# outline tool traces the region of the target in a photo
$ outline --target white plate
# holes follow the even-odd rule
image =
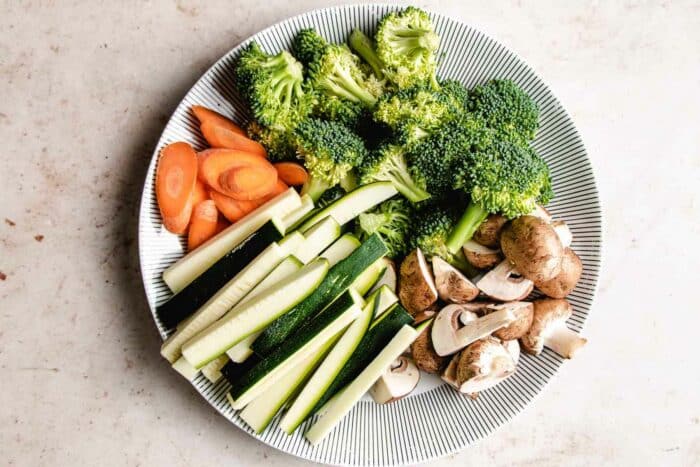
[[[229,406],[225,397],[229,385],[222,381],[213,386],[201,375],[192,383],[208,402],[234,424],[270,446],[309,460],[331,464],[374,465],[414,464],[455,452],[483,438],[522,410],[547,383],[563,363],[560,357],[547,349],[540,357],[522,355],[515,375],[472,401],[436,380],[427,378],[416,393],[394,404],[380,406],[368,400],[361,401],[329,436],[317,447],[311,447],[302,437],[306,424],[290,437],[277,428],[277,418],[262,435],[255,435]],[[493,78],[512,78],[533,97],[540,107],[540,129],[533,146],[547,161],[551,169],[555,199],[548,207],[554,217],[567,221],[574,235],[573,248],[582,259],[584,270],[579,284],[569,298],[575,310],[568,326],[580,332],[590,310],[595,293],[601,256],[601,212],[593,173],[583,144],[571,119],[548,88],[527,65],[499,43],[467,25],[437,14],[431,14],[441,40],[439,78],[457,79],[470,88]],[[304,27],[314,27],[329,40],[342,43],[355,26],[371,34],[378,19],[388,12],[402,7],[376,4],[342,6],[313,11],[291,18],[266,29],[234,48],[209,69],[187,94],[170,119],[154,152],[143,191],[139,228],[139,246],[142,271],[147,298],[162,338],[168,334],[155,315],[155,307],[171,295],[160,274],[166,267],[183,255],[186,241],[166,231],[162,226],[153,188],[157,155],[162,147],[174,141],[187,141],[197,149],[205,147],[196,120],[189,110],[192,105],[199,104],[216,110],[240,122],[247,121],[245,106],[236,92],[232,77],[233,63],[242,46],[255,39],[268,53],[288,49],[295,32]]]

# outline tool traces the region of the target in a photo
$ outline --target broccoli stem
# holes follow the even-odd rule
[[[410,56],[416,52],[416,49],[425,49],[431,51],[433,51],[437,49],[439,42],[439,38],[433,31],[421,29],[405,28],[395,30],[394,33],[395,38],[393,42],[394,49],[399,52]]]
[[[377,99],[368,91],[362,88],[350,74],[345,70],[340,69],[334,75],[325,80],[322,85],[330,91],[338,96],[354,102],[362,102],[365,106],[370,108],[374,106]]]
[[[474,203],[470,203],[448,239],[446,244],[450,252],[454,254],[458,252],[467,241],[469,241],[480,224],[485,220],[489,213],[478,204]]]
[[[358,29],[354,29],[349,38],[350,47],[369,64],[377,78],[382,79],[384,75],[382,70],[384,65],[375,52],[371,39]]]
[[[324,192],[330,188],[329,184],[324,181],[318,177],[313,177],[315,176],[311,175],[307,181],[303,186],[301,195],[308,194],[312,199],[315,202],[322,196]]]

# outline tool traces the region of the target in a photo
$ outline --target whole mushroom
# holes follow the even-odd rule
[[[552,279],[560,272],[564,249],[558,235],[550,224],[540,218],[527,215],[515,219],[504,227],[501,237],[501,248],[505,256],[514,266],[516,270],[526,278],[535,282],[542,282]]]
[[[405,396],[414,390],[420,379],[420,372],[414,363],[407,357],[402,355],[396,360],[374,384],[368,391],[376,403],[382,404],[391,403]]]
[[[517,363],[510,345],[506,346],[498,339],[491,337],[487,337],[471,344],[453,358],[443,374],[443,379],[461,392],[474,397],[480,392],[494,386],[507,378],[515,372]]]
[[[435,283],[440,299],[452,303],[466,303],[476,298],[479,293],[479,289],[457,269],[437,256],[432,256],[432,264]]]
[[[507,218],[499,214],[490,214],[478,227],[473,236],[474,241],[486,247],[494,248],[498,248],[500,244],[500,238],[501,230],[508,220]]]
[[[535,283],[535,286],[544,294],[552,298],[563,298],[573,291],[577,284],[581,276],[583,269],[582,263],[579,257],[570,248],[566,248],[563,257],[560,271],[556,276],[549,280]]]
[[[558,354],[565,358],[572,358],[576,352],[586,344],[587,340],[571,330],[566,325],[566,320],[572,315],[572,307],[565,299],[541,299],[534,302],[534,313],[532,325],[528,331],[521,339],[523,349],[530,354],[538,355],[542,352],[544,347],[548,347]]]
[[[399,296],[401,303],[413,317],[430,307],[438,298],[438,292],[431,271],[425,258],[421,250],[417,248],[410,253],[403,261],[400,267],[399,290]]]

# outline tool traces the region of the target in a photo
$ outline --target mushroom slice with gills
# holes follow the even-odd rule
[[[505,216],[498,214],[490,214],[479,226],[475,232],[473,238],[474,241],[484,246],[492,248],[498,248],[500,244],[500,234],[503,227],[507,222],[508,220]]]
[[[476,313],[480,316],[485,316],[503,309],[508,309],[512,311],[516,318],[514,322],[507,326],[493,332],[493,336],[504,341],[510,341],[519,339],[527,333],[532,323],[534,314],[534,307],[532,303],[520,301],[514,301],[505,303],[490,303],[486,302],[466,304],[467,309]]]
[[[393,402],[405,396],[414,390],[420,379],[420,372],[414,363],[407,356],[400,356],[373,385],[368,391],[376,403],[383,404]]]
[[[504,260],[480,279],[476,282],[476,286],[486,295],[495,300],[506,302],[521,300],[529,295],[532,291],[534,286],[533,282],[521,276],[512,264],[508,260]]]
[[[503,257],[499,250],[490,248],[482,245],[472,240],[471,240],[463,245],[463,252],[468,262],[477,269],[488,269],[493,267],[502,261]]]
[[[429,326],[418,336],[411,346],[411,354],[416,365],[419,369],[432,374],[439,374],[448,362],[449,357],[445,356],[441,356],[436,353],[431,341],[431,327]]]
[[[517,363],[508,348],[497,339],[488,336],[471,344],[461,352],[456,363],[455,378],[459,391],[474,397],[480,392],[496,385],[504,380],[515,372]]]
[[[552,279],[534,284],[542,293],[552,298],[563,298],[573,291],[577,284],[581,276],[583,268],[580,258],[570,248],[566,248],[563,259],[560,273]]]
[[[399,292],[399,296],[401,303],[413,317],[428,308],[437,301],[438,294],[431,271],[423,254],[420,249],[414,249],[403,261],[400,267]]]
[[[567,224],[563,221],[558,220],[556,221],[552,221],[551,225],[554,230],[559,238],[564,248],[570,247],[573,240],[573,235],[570,229]]]
[[[564,358],[572,358],[577,351],[586,344],[587,340],[571,330],[566,325],[566,320],[572,315],[572,307],[565,299],[541,299],[534,302],[534,311],[533,322],[527,334],[521,338],[523,349],[530,354],[538,355],[542,352],[544,347],[548,347]]]
[[[541,219],[547,223],[552,223],[552,217],[549,211],[541,205],[537,204],[535,208],[527,215],[537,217]]]
[[[560,271],[564,249],[558,236],[551,225],[540,218],[528,215],[515,219],[504,227],[501,236],[501,248],[506,259],[510,261],[521,275],[530,280],[538,282],[549,280],[556,276]]]
[[[479,293],[479,289],[457,269],[439,257],[433,255],[432,264],[436,288],[438,293],[439,298],[447,302],[454,303],[466,303],[476,298]]]
[[[450,355],[464,348],[474,342],[488,336],[499,329],[507,326],[516,321],[516,315],[507,307],[479,318],[474,312],[468,310],[462,305],[448,305],[439,312],[432,324],[431,337],[433,347],[438,355],[443,356]]]

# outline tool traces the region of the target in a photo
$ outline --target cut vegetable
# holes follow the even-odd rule
[[[298,248],[295,253],[298,259],[305,264],[318,256],[319,254],[339,237],[341,233],[340,225],[331,217],[328,217],[315,225],[304,233],[305,240]]]
[[[199,167],[199,177],[212,189],[222,194],[241,200],[249,200],[262,197],[271,191],[277,180],[277,174],[273,166],[265,159],[258,155],[243,151],[228,149],[211,149],[201,153],[206,155]],[[239,197],[243,188],[253,189],[247,182],[246,176],[251,176],[250,172],[240,177],[236,177],[236,169],[255,168],[263,172],[262,176],[271,180],[265,186],[267,191],[252,197]]]
[[[192,251],[215,235],[217,226],[218,216],[218,211],[213,201],[209,200],[205,200],[195,206],[191,218],[188,233],[188,251]]]
[[[303,301],[316,289],[328,272],[328,262],[323,259],[318,259],[303,268],[262,295],[255,298],[243,305],[232,310],[220,319],[189,340],[182,348],[182,353],[191,365],[199,368],[221,355],[228,349],[246,337],[262,329],[277,318]]]
[[[201,124],[205,123],[209,123],[215,126],[221,127],[244,136],[246,136],[246,132],[239,126],[230,119],[217,112],[202,106],[197,105],[193,105],[191,109],[194,114]]]
[[[388,286],[384,285],[370,293],[366,300],[368,303],[377,301],[374,312],[373,320],[377,318],[399,301],[395,293]]]
[[[191,338],[215,322],[242,299],[250,290],[267,276],[289,253],[287,247],[281,247],[277,243],[273,243],[251,262],[245,266],[242,270],[204,304],[199,308],[186,325],[180,328],[163,343],[160,353],[171,362],[181,355],[181,347]],[[297,245],[301,242],[300,235],[296,232],[292,234],[299,239]],[[289,248],[295,246],[290,244]]]
[[[357,347],[368,329],[373,317],[375,305],[374,301],[366,305],[359,317],[350,325],[318,368],[313,374],[293,403],[280,423],[280,428],[288,434],[292,434],[301,423],[305,420]]]
[[[161,150],[156,173],[155,189],[157,201],[165,228],[172,233],[181,234],[187,230],[192,210],[193,194],[197,177],[197,157],[193,148],[185,142],[176,142],[165,147]]]
[[[268,201],[289,189],[289,187],[280,180],[277,180],[276,184],[272,192],[261,198],[247,201],[245,200],[237,200],[212,190],[209,195],[216,204],[217,207],[227,220],[233,223],[238,221],[248,214],[254,211]]]
[[[387,182],[378,182],[359,187],[326,207],[315,214],[300,227],[302,231],[308,230],[312,226],[327,216],[332,216],[341,226],[344,225],[361,213],[390,198],[398,193],[391,183]]]
[[[253,233],[274,217],[286,215],[301,206],[301,200],[298,194],[292,187],[283,192],[247,215],[234,225],[222,232],[196,250],[188,254],[166,269],[163,274],[163,279],[170,289],[175,293],[180,291],[225,255],[244,241]]]
[[[267,153],[261,144],[245,136],[238,133],[214,124],[210,122],[206,122],[199,125],[203,135],[212,148],[219,148],[243,151],[263,157],[267,157]]]
[[[183,358],[179,358],[172,364],[172,368],[182,375],[186,379],[191,382],[196,376],[200,371],[193,367]]]
[[[242,408],[274,384],[290,369],[300,364],[304,359],[313,354],[338,333],[344,329],[361,313],[362,299],[358,294],[351,291],[345,294],[307,325],[303,327],[257,365],[247,372],[240,378],[232,383],[231,395],[235,401],[234,408]]]
[[[351,286],[360,293],[364,295],[369,292],[378,281],[386,269],[387,259],[382,257],[377,260],[371,265],[353,282]]]
[[[216,383],[222,376],[221,370],[229,361],[228,355],[223,355],[210,362],[201,369],[201,373],[212,383]],[[185,359],[181,357],[183,360]]]
[[[308,173],[302,165],[291,162],[279,162],[274,165],[278,175],[284,182],[291,186],[302,186],[308,179]]]
[[[195,185],[192,195],[192,206],[194,207],[205,200],[209,199],[208,191],[205,184],[197,178]]]
[[[305,435],[308,441],[313,445],[317,444],[330,433],[333,429],[345,416],[364,393],[368,391],[375,382],[394,361],[398,358],[420,333],[425,324],[422,324],[420,330],[405,324],[391,340],[371,362],[343,391],[329,406],[327,410]]]
[[[361,245],[361,243],[357,238],[357,237],[350,233],[347,233],[342,236],[324,251],[322,252],[320,256],[327,259],[331,267],[347,257]]]
[[[379,237],[375,234],[367,239],[363,244],[348,257],[332,267],[325,279],[319,286],[307,299],[273,322],[253,344],[253,350],[261,356],[267,355],[275,349],[293,332],[345,292],[350,286],[362,273],[387,252],[387,248]]]
[[[299,207],[283,217],[283,222],[285,226],[288,226],[288,231],[296,230],[296,224],[300,222],[304,218],[314,209],[314,203],[312,198],[306,194],[301,197],[301,204]],[[283,183],[278,180],[278,184]]]
[[[268,163],[255,166],[248,166],[231,169],[221,173],[218,180],[220,186],[225,192],[229,196],[237,200],[252,200],[259,199],[268,195],[273,191],[277,183],[277,175],[275,169]]]

